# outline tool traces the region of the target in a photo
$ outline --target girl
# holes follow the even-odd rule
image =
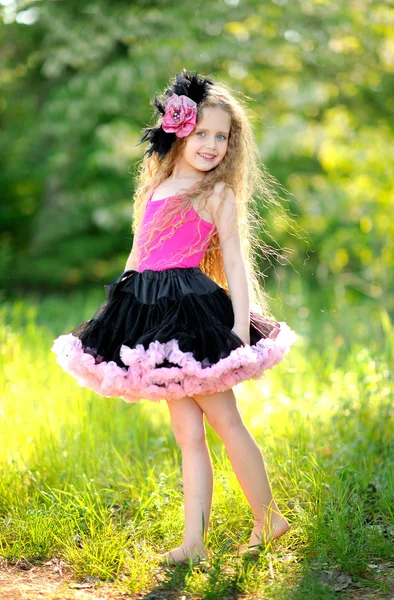
[[[175,437],[181,449],[184,492],[185,532],[182,545],[161,556],[164,563],[172,564],[206,557],[205,542],[210,516],[213,487],[213,471],[205,436],[204,416],[224,442],[228,455],[254,516],[254,524],[248,545],[239,547],[240,553],[254,553],[289,530],[289,524],[274,501],[260,449],[242,420],[232,387],[242,381],[258,378],[283,359],[297,336],[287,325],[272,318],[258,284],[250,248],[252,218],[247,204],[256,188],[264,186],[258,165],[258,155],[246,109],[227,86],[183,69],[163,95],[153,99],[157,114],[153,127],[145,128],[140,142],[150,142],[137,176],[133,221],[134,243],[125,270],[117,280],[105,286],[106,299],[92,318],[54,341],[53,347],[58,363],[81,384],[106,397],[119,397],[128,402],[139,402],[141,398],[155,401],[166,400]]]

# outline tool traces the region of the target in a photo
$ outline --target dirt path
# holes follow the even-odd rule
[[[114,584],[102,582],[92,577],[86,577],[79,580],[71,568],[66,567],[62,560],[54,560],[48,561],[42,565],[33,565],[27,561],[19,561],[12,566],[0,560],[0,600],[140,600],[144,598],[154,600],[173,600],[182,598],[178,591],[174,593],[168,590],[151,590],[151,592],[130,594],[116,590]],[[191,596],[183,595],[184,600],[190,600]]]
[[[192,600],[199,597],[183,593],[182,590],[172,590],[166,589],[167,576],[163,572],[159,572],[156,577],[157,581],[147,592],[134,593],[120,592],[113,583],[107,583],[90,576],[79,579],[71,568],[60,559],[49,560],[43,564],[37,565],[21,560],[12,565],[0,558],[0,600],[149,600]],[[375,573],[375,583],[379,578],[384,593],[359,585],[354,589],[343,590],[341,596],[345,600],[394,600],[394,563],[386,563],[384,571]],[[246,600],[258,600],[261,596],[254,594],[250,596],[237,594],[234,598]],[[231,600],[232,596],[228,594],[227,599]]]

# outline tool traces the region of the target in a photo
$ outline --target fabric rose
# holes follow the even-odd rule
[[[165,132],[175,133],[176,136],[180,138],[185,137],[191,133],[195,128],[197,116],[197,104],[193,100],[186,96],[173,93],[166,102],[165,107],[165,112],[162,123],[162,127]]]

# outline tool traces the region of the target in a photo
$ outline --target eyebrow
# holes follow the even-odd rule
[[[229,135],[229,131],[221,130],[220,130],[215,133],[220,133],[224,134]],[[196,130],[209,131],[209,129],[200,127],[199,128],[197,125]]]

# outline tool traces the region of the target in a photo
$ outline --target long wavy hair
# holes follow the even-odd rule
[[[198,105],[197,124],[201,118],[205,107],[218,107],[228,112],[231,118],[231,125],[226,154],[217,167],[207,172],[203,179],[192,187],[166,199],[164,203],[155,213],[149,224],[148,235],[139,237],[146,206],[155,188],[170,176],[184,149],[186,138],[176,138],[167,154],[160,160],[156,151],[149,157],[144,156],[136,170],[132,229],[137,245],[136,260],[145,255],[147,248],[154,249],[171,236],[177,227],[181,225],[191,207],[198,204],[200,208],[204,207],[216,184],[221,182],[232,188],[236,199],[238,216],[238,232],[240,237],[242,253],[248,278],[250,306],[252,310],[257,310],[266,317],[273,318],[268,303],[269,296],[263,288],[262,274],[259,270],[257,263],[258,256],[270,260],[270,256],[280,256],[276,249],[264,242],[263,238],[269,238],[276,242],[266,227],[266,222],[260,213],[261,208],[271,211],[274,205],[284,217],[283,209],[271,188],[280,184],[267,170],[260,157],[251,124],[252,116],[249,112],[245,98],[240,92],[235,93],[225,84],[211,77],[214,83],[208,94]],[[199,266],[202,271],[230,294],[224,267],[223,258],[220,240],[215,228],[212,228],[210,243]],[[195,246],[180,256],[186,257],[199,251]],[[168,227],[172,229],[164,236],[159,234]],[[177,213],[181,215],[176,224],[172,223]],[[224,200],[223,196],[218,208],[220,212]],[[155,126],[159,125],[161,117],[156,118]]]

